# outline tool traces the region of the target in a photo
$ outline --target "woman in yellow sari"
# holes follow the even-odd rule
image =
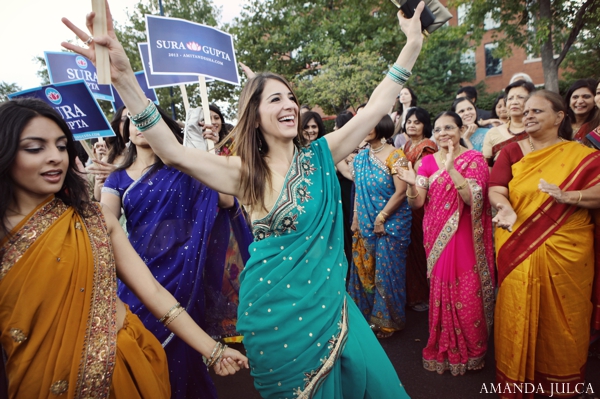
[[[232,374],[248,361],[240,353],[217,344],[194,322],[168,291],[158,284],[131,246],[117,220],[108,211],[105,215],[99,204],[88,202],[85,179],[76,171],[74,142],[67,125],[56,111],[40,100],[21,99],[0,104],[0,191],[0,341],[6,355],[6,368],[9,398],[47,398],[65,394],[67,398],[170,398],[170,386],[165,353],[158,341],[116,296],[117,275],[164,324],[196,350],[214,361],[216,374]]]
[[[593,280],[599,278],[598,235],[594,233],[596,211],[600,206],[600,153],[570,140],[571,128],[564,101],[557,94],[543,90],[532,94],[525,104],[524,120],[529,138],[507,145],[502,151],[493,169],[490,181],[490,202],[498,209],[496,239],[499,286],[495,316],[496,382],[502,384],[502,398],[533,397],[534,393],[557,397],[573,397],[583,392],[591,321],[594,305],[598,316],[598,300],[592,300]]]

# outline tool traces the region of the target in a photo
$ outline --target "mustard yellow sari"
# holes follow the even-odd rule
[[[512,179],[509,184],[509,199],[518,217],[512,233],[501,229],[496,230],[497,265],[500,285],[495,312],[495,352],[498,383],[505,385],[532,383],[537,387],[540,383],[547,395],[551,394],[551,384],[569,383],[573,391],[576,384],[584,382],[592,312],[592,290],[595,268],[594,231],[593,214],[589,210],[557,202],[537,189],[541,178],[567,191],[582,190],[600,183],[600,153],[573,142],[564,142],[528,154],[512,166]],[[503,398],[533,397],[514,389],[499,395]],[[565,397],[554,389],[554,397]]]
[[[137,317],[128,311],[123,328],[117,332],[116,307],[117,303],[115,263],[109,237],[100,207],[96,204],[88,206],[88,215],[81,217],[75,210],[56,198],[50,197],[22,221],[0,244],[0,341],[6,354],[6,369],[9,398],[49,398],[58,395],[69,398],[169,398],[170,390],[165,354],[157,340],[145,329]]]

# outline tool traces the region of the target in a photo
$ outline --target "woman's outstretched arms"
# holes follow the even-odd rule
[[[118,222],[111,211],[104,209],[104,214],[114,253],[118,276],[132,291],[157,319],[163,317],[173,306],[178,301],[153,277],[148,268],[134,250]],[[184,311],[168,325],[168,328],[189,345],[209,359],[217,342],[205,333],[188,314]],[[216,374],[227,375],[233,374],[241,368],[248,368],[248,359],[236,350],[228,348],[225,352],[222,360],[214,366]]]
[[[199,180],[211,188],[224,193],[242,197],[239,188],[241,161],[236,157],[222,157],[195,149],[183,147],[175,138],[164,121],[160,120],[157,124],[144,132],[145,137],[158,157],[162,159],[165,164],[175,167]],[[111,79],[131,115],[140,114],[148,105],[148,101],[136,80],[129,61],[122,46],[115,35],[112,18],[107,2],[107,35],[94,37],[88,48],[84,48],[64,41],[62,46],[84,56],[95,63],[95,46],[100,45],[105,47],[109,50]],[[67,19],[63,17],[62,22],[84,42],[93,36],[93,20],[95,16],[93,12],[87,15],[86,24],[90,34],[80,29]]]
[[[340,129],[325,136],[330,148],[333,157],[334,163],[338,163],[357,147],[360,143],[389,110],[390,104],[393,104],[402,87],[386,76],[373,92],[365,108]],[[421,2],[415,11],[414,16],[408,20],[398,13],[400,25],[407,37],[407,41],[397,59],[395,64],[411,72],[420,52],[423,41],[421,30],[420,16],[425,4]]]

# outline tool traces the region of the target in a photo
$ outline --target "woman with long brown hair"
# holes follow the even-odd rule
[[[108,35],[96,37],[87,50],[65,42],[62,46],[95,60],[95,43],[107,47],[110,55],[112,81],[130,111],[132,122],[144,132],[144,136],[155,152],[163,161],[191,175],[215,190],[238,197],[251,214],[255,242],[250,247],[250,258],[242,275],[237,328],[244,336],[244,343],[251,362],[255,385],[264,397],[292,397],[296,395],[318,398],[371,395],[380,398],[402,398],[407,396],[389,360],[357,308],[345,292],[346,262],[343,251],[341,200],[334,167],[352,151],[384,115],[408,77],[422,46],[422,36],[419,16],[424,6],[421,2],[410,21],[399,15],[400,24],[407,36],[407,43],[386,78],[374,91],[365,109],[344,126],[307,146],[299,122],[299,104],[289,84],[283,77],[270,73],[261,73],[248,80],[240,95],[237,126],[233,129],[235,156],[224,157],[181,146],[141,91],[122,47],[114,34],[111,17],[107,20]],[[64,20],[80,39],[86,41],[91,36]],[[93,26],[93,13],[88,16],[87,27]]]

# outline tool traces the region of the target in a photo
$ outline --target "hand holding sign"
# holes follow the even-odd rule
[[[106,4],[106,35],[94,35],[93,23],[96,14],[92,12],[87,15],[86,21],[86,25],[90,33],[89,34],[80,29],[66,18],[62,18],[62,22],[85,43],[93,35],[93,40],[89,45],[87,49],[67,42],[61,42],[62,46],[87,58],[96,64],[96,44],[107,47],[110,59],[110,73],[112,81],[115,82],[127,77],[132,69],[129,61],[122,46],[119,42],[114,32],[112,16],[107,1]]]

